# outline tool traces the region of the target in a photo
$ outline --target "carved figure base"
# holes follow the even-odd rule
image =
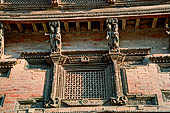
[[[114,105],[120,105],[118,106],[122,105],[126,105],[128,100],[129,99],[125,96],[118,96],[117,98],[111,97],[111,104]]]

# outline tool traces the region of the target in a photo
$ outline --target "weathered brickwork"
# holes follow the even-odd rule
[[[151,47],[152,51],[151,50],[151,54],[162,54],[169,53],[169,49],[168,51],[169,45],[169,38],[167,34],[166,35],[165,30],[148,30],[142,31],[144,30],[140,30],[138,31],[134,31],[136,32],[130,31],[120,31],[120,47],[123,48],[134,48]]]
[[[130,68],[126,68],[126,72],[128,87],[128,93],[131,94],[148,95],[153,94],[157,94],[158,104],[161,105],[166,103],[164,102],[163,101],[162,94],[162,90],[170,90],[170,78],[169,73],[161,72],[159,66],[156,64],[148,64],[150,65],[133,66]],[[167,102],[166,104],[168,104]]]
[[[25,67],[26,61],[24,60],[19,60],[17,65],[11,69],[11,74],[10,72],[9,78],[6,78],[0,77],[0,94],[4,94],[5,95],[5,99],[4,102],[3,107],[0,108],[0,112],[7,112],[14,111],[15,109],[15,105],[17,101],[17,99],[28,99],[32,98],[41,97],[43,96],[44,87],[46,72],[46,70],[41,71],[37,70],[26,69]]]

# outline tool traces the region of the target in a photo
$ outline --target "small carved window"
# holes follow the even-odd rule
[[[12,69],[0,69],[0,77],[9,77],[10,73],[10,70]]]
[[[4,95],[0,95],[0,107],[4,106],[3,105],[5,96]]]

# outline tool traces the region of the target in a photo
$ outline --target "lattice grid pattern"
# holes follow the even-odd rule
[[[66,76],[66,80],[65,99],[72,99],[91,98],[106,98],[107,96],[107,89],[105,76],[105,71],[103,70],[96,70],[94,71],[76,71],[68,72],[68,74]]]
[[[81,4],[89,3],[87,4],[92,3],[106,3],[106,0],[61,0],[62,3],[83,3]]]
[[[4,0],[4,3],[9,4],[50,4],[51,2],[51,0]]]

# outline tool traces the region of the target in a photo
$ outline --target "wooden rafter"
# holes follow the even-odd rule
[[[125,30],[126,28],[126,19],[122,19],[122,30]]]
[[[102,21],[100,21],[100,31],[103,31],[104,29],[104,22]]]
[[[152,24],[152,29],[156,28],[157,23],[158,19],[159,18],[154,18]]]
[[[23,28],[21,24],[22,23],[17,23],[17,27],[18,27],[20,33],[24,32],[23,31]]]
[[[64,22],[65,31],[68,32],[69,32],[69,27],[68,22]]]
[[[43,22],[42,25],[45,32],[46,34],[48,31],[48,29],[46,23]]]
[[[88,21],[88,31],[91,31],[91,21]]]
[[[6,24],[6,27],[10,33],[12,31],[11,26],[10,24]]]
[[[80,32],[80,22],[76,22],[76,28],[77,32]]]
[[[139,29],[140,23],[140,19],[136,19],[136,22],[135,29]]]
[[[35,23],[32,23],[33,28],[34,32],[38,32],[38,29]]]
[[[168,18],[166,18],[165,24],[165,28],[167,26],[168,22]]]

